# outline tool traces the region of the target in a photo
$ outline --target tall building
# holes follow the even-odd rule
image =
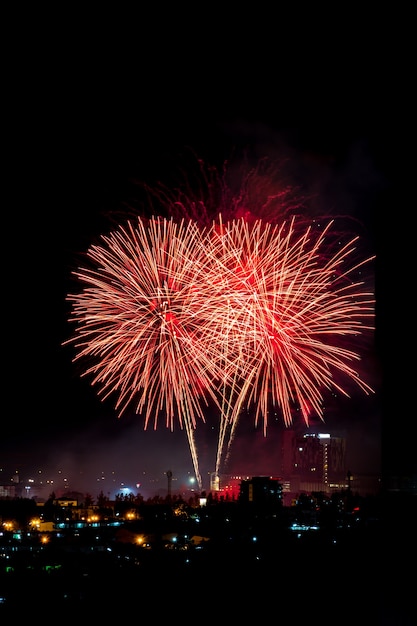
[[[346,466],[346,440],[342,437],[334,437],[327,433],[313,433],[297,434],[292,428],[283,432],[282,447],[282,472],[284,491],[291,493],[310,492],[315,491],[329,493],[347,486],[346,480],[348,468]]]

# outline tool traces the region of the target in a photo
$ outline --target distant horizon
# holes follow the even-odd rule
[[[70,445],[67,451],[57,452],[54,459],[31,465],[27,458],[24,464],[0,464],[0,485],[9,486],[13,477],[28,485],[29,478],[33,480],[33,491],[41,489],[42,497],[48,497],[51,492],[62,493],[74,491],[82,493],[89,493],[95,497],[101,492],[114,495],[127,489],[132,493],[144,493],[147,498],[167,489],[166,473],[171,470],[173,477],[172,489],[178,483],[177,492],[197,490],[193,482],[195,477],[185,436],[175,438],[175,456],[172,455],[172,448],[170,440],[173,434],[169,432],[161,432],[158,438],[158,447],[165,446],[166,462],[161,468],[161,456],[158,457],[158,467],[152,464],[151,458],[141,464],[139,454],[136,459],[129,454],[124,456],[119,452],[119,448],[126,450],[127,443],[123,437],[116,447],[114,440],[100,451],[100,443],[91,444],[91,450],[87,444],[75,455],[70,452],[74,446]],[[318,434],[322,431],[330,434],[332,438],[341,438],[346,440],[346,452],[349,450],[349,433],[343,433],[341,429],[323,429],[316,425],[313,432],[304,427],[289,429],[276,425],[274,435],[268,438],[257,432],[255,437],[251,432],[236,443],[236,451],[231,454],[230,465],[219,472],[219,477],[246,476],[272,476],[279,477],[283,480],[289,480],[291,476],[283,476],[281,451],[283,430],[291,430],[299,436]],[[210,469],[208,462],[209,449],[206,444],[202,449],[201,461],[203,484],[202,490],[210,490],[210,476],[215,472],[214,461],[215,444],[211,442],[213,464]],[[372,477],[383,478],[381,463],[374,463],[374,467],[356,469],[350,462],[351,458],[346,454],[345,471],[350,471],[354,477]],[[144,435],[143,431],[135,433],[138,438],[145,437],[148,442],[157,434],[153,432]],[[128,431],[130,449],[134,450],[137,443]],[[178,450],[182,450],[182,455],[178,456]]]

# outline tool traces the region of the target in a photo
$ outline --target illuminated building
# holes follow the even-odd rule
[[[299,435],[293,430],[289,429],[283,432],[282,461],[282,470],[284,490],[291,493],[308,492],[323,492],[327,493],[347,487],[346,478],[347,474],[346,459],[346,439],[342,437],[334,437],[327,433],[310,433]]]

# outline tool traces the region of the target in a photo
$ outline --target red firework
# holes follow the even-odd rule
[[[153,194],[171,216],[126,223],[88,250],[89,266],[74,272],[83,287],[81,293],[69,295],[76,332],[70,340],[77,349],[76,360],[83,359],[88,364],[83,375],[89,376],[103,398],[114,395],[120,416],[133,403],[136,412],[145,416],[145,429],[152,418],[156,429],[161,414],[172,430],[176,419],[187,432],[197,477],[200,482],[193,432],[199,419],[204,420],[209,399],[220,412],[220,431],[216,468],[218,472],[228,427],[230,447],[239,414],[253,405],[256,423],[261,419],[266,434],[269,408],[278,407],[287,426],[293,422],[294,411],[300,412],[307,425],[312,414],[323,418],[323,395],[333,389],[348,395],[341,379],[353,381],[366,393],[373,391],[351,364],[360,360],[352,340],[373,329],[374,299],[372,292],[356,276],[373,257],[355,263],[355,237],[340,245],[332,230],[332,220],[322,228],[299,217],[284,218],[300,206],[290,202],[288,188],[272,191],[259,185],[261,167],[248,173],[235,196],[226,185],[215,186],[216,170],[211,170],[205,185],[211,189],[209,203],[159,187]],[[261,213],[272,214],[275,219],[263,220]],[[214,206],[224,208],[227,218],[220,210],[214,215]],[[177,211],[188,216],[177,221]],[[263,171],[265,186],[268,180],[267,171]]]

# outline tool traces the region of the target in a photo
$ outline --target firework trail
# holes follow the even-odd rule
[[[359,356],[351,347],[351,340],[373,328],[374,296],[356,276],[373,257],[355,263],[356,237],[342,243],[332,220],[322,227],[295,214],[301,206],[291,201],[288,187],[271,186],[270,170],[261,165],[249,171],[232,190],[214,168],[210,169],[197,196],[187,190],[171,192],[161,185],[150,191],[168,217],[138,218],[101,239],[103,244],[90,247],[87,256],[90,266],[73,272],[84,287],[81,293],[67,296],[72,305],[72,320],[77,323],[75,335],[67,343],[73,342],[78,352],[74,360],[83,359],[89,364],[83,375],[89,376],[103,398],[114,395],[119,416],[133,403],[137,414],[144,414],[145,429],[153,419],[155,429],[162,414],[171,430],[177,420],[186,431],[196,476],[202,488],[194,432],[199,420],[205,421],[205,410],[211,400],[220,414],[216,464],[216,473],[228,457],[240,414],[253,408],[257,425],[261,420],[266,435],[269,410],[279,407],[287,427],[299,413],[307,425],[312,414],[323,418],[323,394],[332,389],[348,395],[339,377],[354,381],[366,394],[372,391],[351,365]]]

